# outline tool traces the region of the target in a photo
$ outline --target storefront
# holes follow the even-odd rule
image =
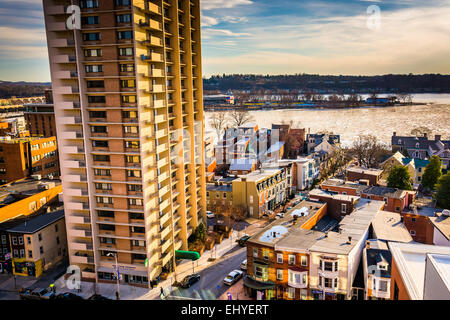
[[[259,300],[271,300],[275,299],[276,295],[275,290],[275,284],[269,281],[265,282],[260,282],[253,279],[245,275],[244,282],[244,287],[248,296],[254,299]]]
[[[39,260],[34,262],[30,261],[26,261],[24,257],[20,259],[13,259],[12,263],[13,267],[13,274],[16,275],[24,276],[39,277],[42,273],[42,264],[41,260]]]

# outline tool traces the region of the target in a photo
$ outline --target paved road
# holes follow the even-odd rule
[[[172,293],[173,296],[207,300],[215,300],[225,292],[226,292],[229,287],[223,284],[223,280],[229,272],[235,269],[240,270],[240,265],[242,261],[246,259],[246,248],[239,248],[228,258],[200,272],[201,280],[193,285],[192,287],[187,289],[179,288],[175,289]],[[221,288],[217,288],[218,284]]]

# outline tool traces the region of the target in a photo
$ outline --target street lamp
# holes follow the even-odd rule
[[[117,253],[111,253],[111,252],[106,255],[108,256],[114,256],[115,258],[116,268],[115,272],[116,270],[117,286],[117,300],[120,300],[120,293],[119,276],[119,268],[118,264]]]

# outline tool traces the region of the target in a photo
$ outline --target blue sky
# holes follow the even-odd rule
[[[429,73],[450,74],[450,0],[338,0],[202,0],[203,68],[205,77],[212,74],[233,73],[283,74],[289,73],[344,74]],[[41,0],[0,0],[0,80],[50,81]],[[367,12],[375,4],[380,10],[379,29],[367,24],[375,21],[373,11]]]

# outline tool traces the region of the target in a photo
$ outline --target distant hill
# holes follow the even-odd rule
[[[342,76],[320,75],[305,74],[283,75],[267,75],[239,74],[227,75],[222,75],[212,76],[208,79],[204,79],[204,89],[213,91],[218,90],[222,91],[233,90],[291,90],[314,91],[322,93],[350,93],[354,92],[360,94],[371,93],[450,93],[450,75],[433,74],[415,75],[411,74],[407,75],[392,75],[394,74],[375,76]]]
[[[0,98],[6,99],[14,96],[17,97],[43,96],[45,89],[51,89],[51,83],[27,82],[22,81],[18,82],[0,81]]]

